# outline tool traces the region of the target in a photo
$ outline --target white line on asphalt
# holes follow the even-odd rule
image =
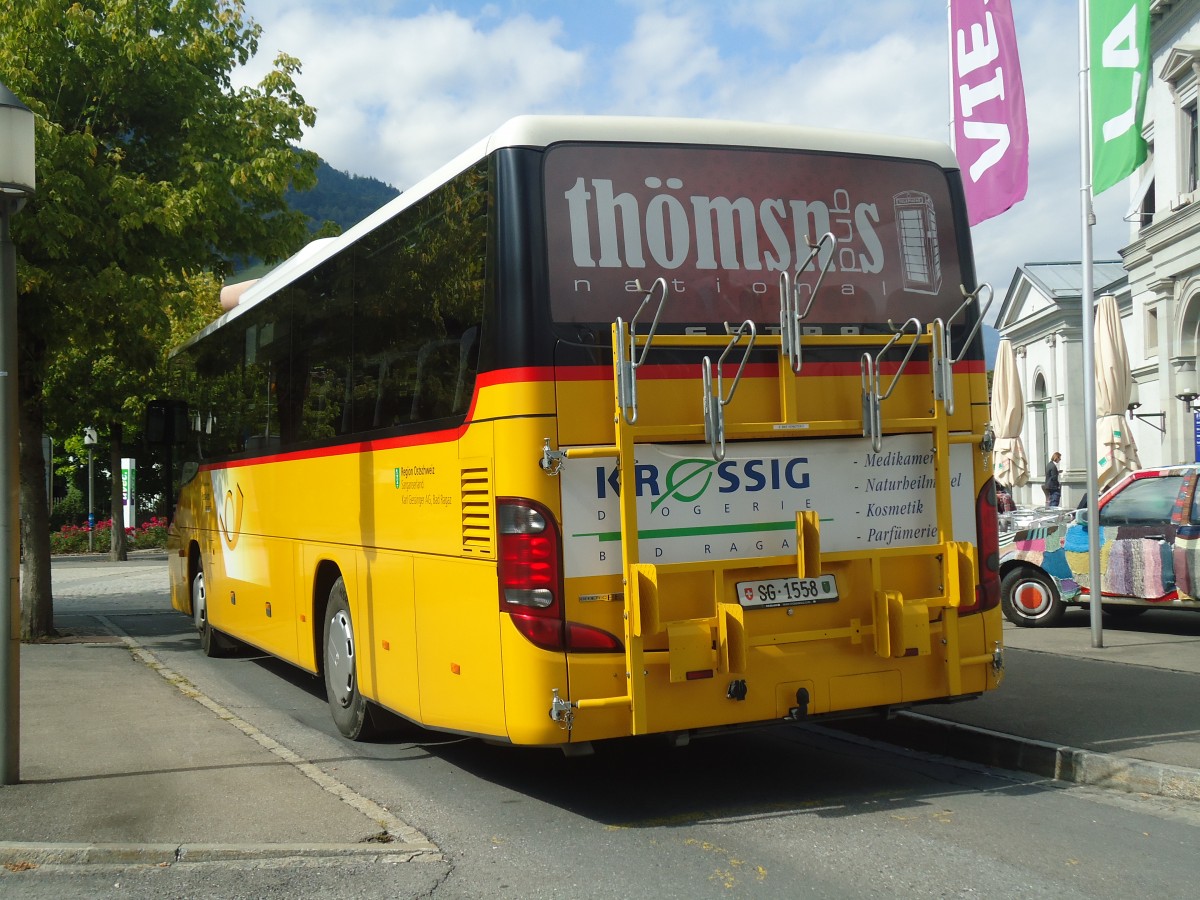
[[[230,711],[200,691],[185,678],[165,665],[150,651],[104,615],[95,615],[96,619],[122,640],[134,656],[171,684],[184,695],[197,702],[242,732],[324,789],[377,823],[394,839],[408,845],[426,845],[429,851],[437,852],[437,848],[423,834],[368,798],[363,796]]]

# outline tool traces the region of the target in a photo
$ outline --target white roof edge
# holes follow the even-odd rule
[[[321,249],[336,240],[335,238],[318,238],[311,241],[290,257],[277,265],[246,289],[239,299],[239,304],[251,304],[261,296],[272,293],[276,286],[287,282],[289,273],[302,271],[306,268],[305,262],[318,254]]]
[[[528,146],[545,147],[557,142],[578,140],[647,143],[698,144],[834,151],[879,156],[916,157],[953,169],[960,168],[950,146],[937,141],[880,134],[819,128],[797,125],[729,120],[625,116],[562,116],[524,115],[507,120],[487,140],[488,151],[510,146]]]
[[[835,130],[777,123],[761,123],[731,120],[628,116],[524,115],[513,118],[335,238],[316,239],[276,266],[241,295],[238,305],[180,345],[186,346],[243,312],[382,224],[472,164],[499,149],[510,147],[547,147],[560,142],[583,141],[680,144],[793,149],[921,159],[955,171],[960,167],[950,146],[936,141],[864,132]]]

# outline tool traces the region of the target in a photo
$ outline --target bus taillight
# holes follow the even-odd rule
[[[994,482],[989,480],[978,496],[976,506],[976,520],[978,541],[979,583],[976,588],[975,602],[970,606],[960,606],[959,614],[980,612],[994,608],[999,604],[1000,590],[998,542],[999,530]]]
[[[509,614],[516,628],[531,642],[542,649],[578,652],[624,652],[619,638],[604,630],[580,623],[564,621],[561,574],[561,543],[556,523],[550,513],[541,505],[526,499],[503,498],[496,501],[499,542],[499,558],[498,573],[501,611]]]
[[[497,503],[499,542],[499,575],[502,609],[509,612],[522,611],[562,619],[559,604],[560,582],[560,544],[554,520],[545,509],[531,501],[504,499]]]

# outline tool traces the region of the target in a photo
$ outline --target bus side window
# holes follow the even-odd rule
[[[408,422],[413,400],[414,373],[417,354],[412,352],[397,352],[392,354],[368,361],[368,365],[360,371],[357,381],[363,388],[365,406],[357,415],[357,422],[360,429],[371,429],[388,428]]]
[[[460,342],[459,362],[456,381],[455,396],[452,412],[457,415],[466,413],[473,395],[475,378],[478,370],[479,344],[480,326],[472,325],[464,332]]]
[[[478,354],[478,326],[471,326],[457,339],[446,339],[428,342],[420,350],[417,356],[416,384],[411,413],[411,421],[422,421],[459,415],[465,412],[473,390]]]

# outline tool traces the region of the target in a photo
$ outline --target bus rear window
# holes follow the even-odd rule
[[[780,273],[794,277],[824,234],[833,234],[814,262],[798,274],[802,295],[816,282],[819,266],[829,265],[806,325],[865,324],[949,318],[962,303],[960,263],[946,171],[932,163],[803,151],[692,147],[560,144],[547,151],[544,171],[551,308],[557,323],[604,323],[634,314],[643,288],[663,276],[671,295],[661,318],[664,323],[778,322]]]

